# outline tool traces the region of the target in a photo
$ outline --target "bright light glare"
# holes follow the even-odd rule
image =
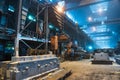
[[[64,11],[63,7],[57,6],[56,7],[58,12],[63,13]]]
[[[96,43],[99,47],[100,48],[111,48],[111,44],[110,44],[109,40],[99,40],[101,41],[96,41]]]
[[[12,50],[14,50],[14,47],[12,47]]]
[[[107,11],[108,7],[108,2],[102,2],[104,3],[94,4],[96,5],[91,5],[90,8],[93,14],[94,13],[101,13]]]
[[[96,28],[96,32],[106,32],[107,30],[107,26],[105,25],[100,25],[102,26],[97,26]]]
[[[30,14],[28,17],[31,21],[33,18]]]
[[[36,21],[35,17],[31,15],[28,15],[28,19],[34,21]]]
[[[100,7],[98,10],[99,13],[102,13],[103,11],[102,7],[101,9]]]
[[[110,36],[105,36],[101,37],[93,37],[93,39],[98,41],[103,40],[107,40],[111,38]]]
[[[71,19],[76,25],[76,23],[79,24],[77,20],[75,20],[75,19],[72,14],[71,14],[68,12],[65,13],[69,19]]]
[[[49,25],[49,28],[53,29],[54,27],[55,26]]]
[[[59,4],[56,6],[58,12],[63,13],[64,13],[64,11],[65,1],[61,1],[57,3]]]
[[[92,46],[88,46],[88,49],[91,50],[92,50]]]
[[[103,26],[104,22],[104,21],[102,21],[101,23]]]
[[[65,6],[65,1],[60,1],[59,3],[58,1],[58,6],[63,7]]]
[[[12,12],[15,12],[15,10],[13,6],[9,5],[9,6],[8,10]]]
[[[116,34],[113,30],[112,33],[113,34],[115,35]]]
[[[92,21],[92,17],[88,17],[88,21],[92,22],[90,21]]]
[[[53,0],[50,0],[51,3]]]
[[[94,25],[92,28],[93,33],[94,32],[96,31],[96,27]]]

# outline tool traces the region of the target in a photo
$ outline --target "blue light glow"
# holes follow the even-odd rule
[[[12,12],[15,12],[15,10],[13,6],[9,5],[8,10]]]
[[[49,25],[49,28],[52,29],[55,27],[53,25]]]
[[[82,30],[86,33],[90,33],[86,31],[88,30]]]
[[[88,46],[88,49],[91,50],[94,48],[92,46]]]
[[[28,19],[32,21],[36,21],[35,17],[31,15],[28,15]]]
[[[67,17],[71,19],[72,21],[73,17],[67,12],[66,13]]]
[[[96,43],[99,47],[100,48],[111,48],[112,47],[110,41],[108,40],[99,40],[101,41],[96,41]]]
[[[88,17],[88,21],[91,22],[93,20],[92,17]]]
[[[78,22],[77,23],[79,22],[75,20],[72,15],[67,12],[65,13],[69,19],[71,19],[74,23]]]
[[[56,27],[56,31],[59,31],[58,27],[57,29]]]
[[[12,47],[12,50],[14,50],[14,47]]]
[[[103,21],[107,20],[107,16],[103,16],[101,17],[96,17],[95,16],[94,21]]]
[[[101,24],[104,25],[104,21],[102,21]]]
[[[105,25],[100,25],[102,26],[97,26],[96,28],[96,32],[106,32],[107,30],[107,26]]]
[[[60,7],[64,7],[65,5],[65,1],[61,1],[59,2],[58,3],[59,8]]]
[[[103,2],[105,3],[101,3],[94,5],[92,5],[90,6],[92,13],[103,13],[101,12],[107,11],[108,7],[108,2]]]
[[[112,31],[112,34],[115,35],[116,35],[116,32]]]
[[[111,38],[111,36],[103,36],[99,37],[93,37],[93,40],[107,40]]]
[[[94,32],[96,32],[97,31],[95,26],[93,26],[92,28],[91,26],[91,31]]]
[[[53,2],[53,0],[50,0],[50,2]]]
[[[78,41],[75,40],[74,42],[77,46],[78,45]]]

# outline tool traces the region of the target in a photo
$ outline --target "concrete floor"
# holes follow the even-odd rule
[[[91,64],[91,61],[89,60],[83,60],[79,61],[68,61],[61,63],[61,68],[65,67],[64,68],[72,70],[72,75],[65,80],[120,80],[120,65],[118,65],[115,63],[112,64],[114,65],[104,65],[98,64],[100,65]]]

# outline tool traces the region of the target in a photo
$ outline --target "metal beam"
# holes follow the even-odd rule
[[[44,43],[41,43],[40,45],[35,48],[36,49],[40,48]]]
[[[110,1],[112,0],[81,0],[79,5],[69,8],[65,9],[65,11],[67,11],[80,8],[81,7],[83,7],[96,4],[104,2]]]
[[[11,38],[12,37],[5,35],[7,34],[1,33],[0,34],[0,39],[10,40]]]
[[[21,39],[20,41],[24,43],[28,48],[32,49],[26,42]]]
[[[45,39],[32,38],[27,36],[28,37],[24,36],[20,36],[19,38],[21,38],[19,40],[23,39],[24,40],[32,41],[43,42],[45,43],[46,42]]]
[[[70,3],[77,3],[83,0],[65,0],[65,3],[69,4]]]
[[[105,25],[110,24],[116,24],[120,23],[120,18],[116,18],[118,19],[112,19],[104,21],[104,23]],[[97,21],[99,22],[92,22],[87,24],[87,26],[95,26],[103,24],[102,23],[102,21]]]
[[[24,29],[19,32],[21,33],[34,21],[30,21],[24,28]],[[39,10],[39,13],[34,17],[38,17],[44,10],[45,8],[44,6],[40,12]]]
[[[19,57],[19,36],[20,26],[21,14],[22,4],[22,0],[19,0],[18,15],[17,22],[17,34],[15,40],[15,56],[18,57]]]
[[[112,36],[113,35],[112,32],[108,31],[110,32],[105,31],[107,32],[97,32],[89,34],[91,37],[99,37],[108,36]]]

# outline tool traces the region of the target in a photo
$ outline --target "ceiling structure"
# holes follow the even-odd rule
[[[120,27],[120,0],[65,0],[65,13],[67,16],[68,17],[76,24],[77,23],[84,32],[89,35],[91,39],[97,44],[97,48],[112,48],[116,47],[117,43],[119,39]]]
[[[64,14],[70,19],[71,19],[75,25],[79,26],[80,30],[84,31],[97,45],[96,48],[112,48],[116,47],[117,43],[120,39],[120,29],[119,31],[120,23],[120,0],[35,0],[33,1],[38,1],[42,2],[44,1],[54,5],[58,4],[64,6]],[[11,9],[8,9],[13,11],[11,12],[14,12],[14,8],[13,10],[11,6],[8,7]],[[81,35],[77,36],[80,37],[80,36]],[[31,18],[30,16],[29,18]],[[60,2],[62,3],[59,3]]]
[[[64,14],[70,19],[72,20],[75,25],[79,26],[80,30],[84,31],[94,42],[97,45],[96,48],[112,48],[116,47],[118,41],[120,36],[119,37],[120,31],[119,29],[120,25],[120,0],[35,0],[40,2],[44,1],[49,3],[50,4],[57,5],[57,4],[62,6],[63,7],[64,5]],[[61,11],[61,10],[59,7],[58,9]],[[79,35],[78,37],[80,37]]]

